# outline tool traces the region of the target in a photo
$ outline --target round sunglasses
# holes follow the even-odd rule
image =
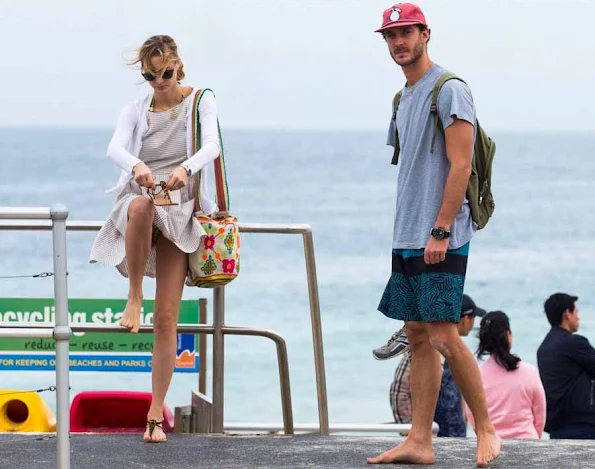
[[[163,72],[162,78],[165,80],[168,80],[172,78],[174,73],[174,69],[168,69]],[[154,81],[157,77],[157,76],[151,73],[147,72],[145,73],[141,73],[144,79],[148,81]]]

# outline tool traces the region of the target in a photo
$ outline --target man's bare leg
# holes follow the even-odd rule
[[[496,435],[494,427],[489,418],[487,410],[487,406],[478,366],[470,351],[461,339],[454,323],[427,323],[427,330],[432,344],[445,358],[451,370],[453,377],[473,415],[476,423],[476,430],[478,441],[476,462],[478,467],[487,467],[489,463],[498,457],[501,447],[501,439]]]
[[[417,322],[406,322],[407,334],[412,352],[411,375],[412,419],[412,429],[404,443],[400,444],[376,457],[366,459],[369,464],[398,463],[425,464],[434,464],[435,458],[432,443],[432,435],[431,431],[435,409],[440,388],[441,374],[440,356],[432,346],[425,328],[424,324]]]
[[[128,221],[125,236],[126,261],[129,279],[129,288],[128,299],[123,316],[119,324],[127,328],[133,333],[137,333],[140,326],[140,316],[143,296],[142,285],[145,270],[151,247],[152,226],[154,217],[154,206],[151,200],[145,197],[138,197],[130,203],[128,211]]]

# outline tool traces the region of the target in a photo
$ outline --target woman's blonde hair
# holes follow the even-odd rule
[[[161,74],[171,62],[179,62],[179,66],[176,79],[179,82],[185,78],[184,66],[178,54],[177,44],[171,36],[167,35],[155,35],[146,40],[139,49],[137,54],[130,64],[135,65],[140,63],[141,67],[146,71]],[[162,64],[159,70],[153,70],[151,62],[151,58],[159,55],[162,59]]]

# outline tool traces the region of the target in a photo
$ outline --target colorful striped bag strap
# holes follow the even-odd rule
[[[217,117],[218,134],[220,147],[220,155],[214,160],[216,191],[216,201],[219,212],[228,212],[230,207],[225,165],[224,158],[224,151],[219,122]],[[195,154],[201,149],[201,131],[199,111],[200,102],[205,93],[209,91],[214,94],[211,89],[206,88],[198,91],[195,95],[192,112],[193,137],[192,147]],[[200,203],[199,190],[200,186],[202,169],[195,174],[195,212],[203,212]]]

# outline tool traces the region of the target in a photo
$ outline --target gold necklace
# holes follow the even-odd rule
[[[179,108],[180,106],[183,102],[185,98],[184,92],[185,91],[181,90],[181,98],[180,103],[179,103],[170,110],[170,119],[174,120],[178,117],[179,113]],[[155,96],[153,96],[149,107],[149,111],[151,112],[155,112]],[[160,110],[164,111],[168,109],[165,109],[159,108]]]

